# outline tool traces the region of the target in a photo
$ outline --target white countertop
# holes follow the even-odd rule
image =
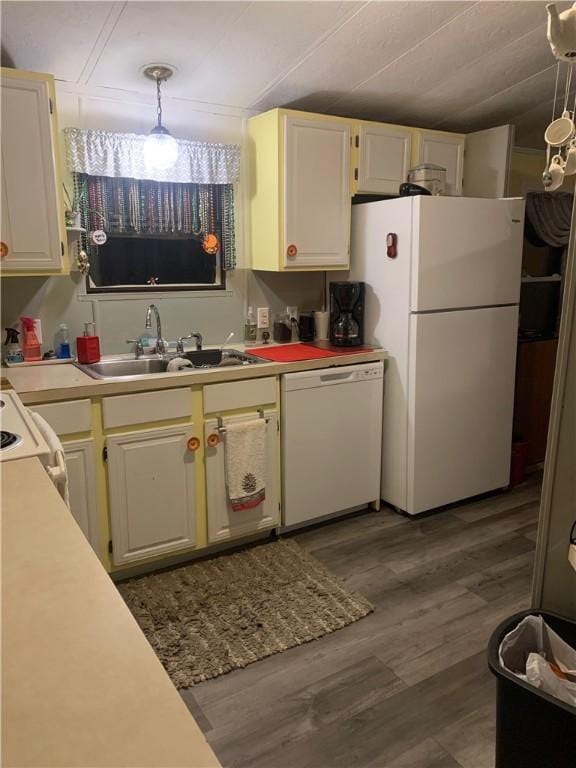
[[[18,767],[163,768],[182,766],[189,768],[216,768],[219,763],[126,605],[36,458],[1,462],[2,489],[2,766]]]
[[[171,388],[181,386],[190,386],[261,377],[338,366],[372,362],[385,359],[387,355],[381,348],[370,352],[362,352],[326,358],[286,363],[264,362],[260,364],[137,376],[129,380],[99,379],[92,378],[72,364],[20,367],[2,367],[2,376],[8,379],[25,404],[41,403],[79,398],[96,397],[103,395]],[[234,349],[245,349],[240,345],[234,345]],[[250,348],[246,348],[246,352],[250,353]]]

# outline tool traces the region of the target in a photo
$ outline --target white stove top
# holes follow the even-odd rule
[[[49,448],[17,394],[11,390],[1,390],[0,395],[0,426],[1,432],[0,461],[46,455],[50,453]]]

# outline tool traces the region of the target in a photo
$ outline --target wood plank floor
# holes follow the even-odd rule
[[[407,519],[389,510],[368,512],[296,534],[294,539],[377,606],[374,614],[332,635],[180,692],[225,768],[358,768],[489,768],[493,765],[495,684],[486,662],[486,647],[491,631],[509,614],[528,607],[540,488],[538,475],[512,491],[455,507],[422,519]]]

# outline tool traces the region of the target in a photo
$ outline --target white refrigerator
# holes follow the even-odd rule
[[[510,464],[524,209],[524,200],[417,196],[362,204],[353,207],[350,279],[366,282],[365,340],[383,346],[389,353],[384,386],[381,498],[399,509],[413,515],[508,485]]]

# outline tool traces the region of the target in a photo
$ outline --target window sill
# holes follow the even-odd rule
[[[187,299],[189,300],[200,299],[233,297],[233,291],[229,289],[224,289],[220,290],[194,291],[189,290],[179,291],[152,291],[117,293],[88,293],[84,291],[80,292],[77,300],[90,302],[123,301],[131,300],[140,301],[152,301],[155,299]]]

